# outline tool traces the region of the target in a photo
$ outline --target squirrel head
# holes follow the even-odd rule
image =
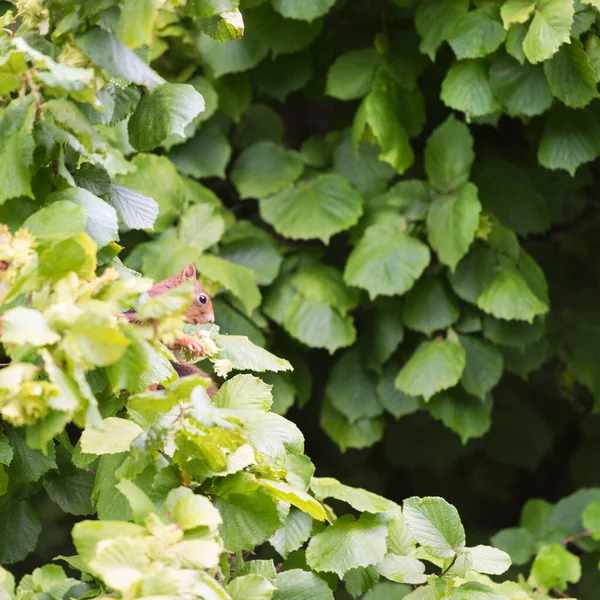
[[[193,284],[194,294],[190,305],[184,314],[185,320],[191,324],[198,324],[213,323],[215,319],[213,307],[211,299],[197,278],[196,268],[193,264],[189,264],[180,272],[158,283],[147,292],[151,297],[158,296],[166,291],[181,286],[186,280],[193,279]]]

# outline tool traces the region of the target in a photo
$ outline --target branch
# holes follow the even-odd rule
[[[452,560],[446,569],[445,569],[440,573],[438,577],[441,578],[452,568],[456,561],[458,557],[458,553],[457,555],[456,552]]]
[[[570,543],[577,540],[583,538],[590,537],[592,536],[592,532],[588,530],[587,530],[580,532],[571,536],[569,536],[563,539],[560,543],[561,545],[565,546]]]

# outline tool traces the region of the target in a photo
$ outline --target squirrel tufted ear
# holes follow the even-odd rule
[[[189,279],[196,278],[196,269],[194,265],[195,264],[189,264],[183,269],[182,273],[185,279]]]

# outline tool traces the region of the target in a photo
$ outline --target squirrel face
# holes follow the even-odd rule
[[[215,320],[214,312],[211,299],[197,279],[196,267],[191,263],[180,272],[154,285],[147,293],[152,297],[159,296],[168,290],[181,286],[187,279],[193,279],[194,295],[189,307],[184,313],[184,317],[187,322],[191,324],[198,324],[213,323]]]
[[[202,286],[196,278],[195,267],[191,265],[185,269],[193,268],[194,272],[194,295],[190,304],[184,315],[187,322],[193,324],[213,323],[215,320],[214,312],[211,299]]]

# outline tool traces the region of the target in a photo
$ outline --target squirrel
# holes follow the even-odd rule
[[[171,289],[177,288],[188,280],[193,279],[194,295],[190,304],[183,315],[186,322],[190,324],[200,324],[213,323],[215,319],[214,311],[211,299],[197,278],[196,268],[193,264],[189,264],[180,272],[152,286],[147,292],[150,297],[157,297]],[[202,356],[206,353],[201,341],[195,338],[182,333],[170,346],[171,350],[186,348],[195,355]],[[209,375],[197,367],[186,363],[177,363],[170,361],[180,378],[194,374],[210,379]],[[133,308],[120,314],[133,323],[140,323],[137,314]],[[213,381],[207,390],[209,396],[212,400],[218,390]],[[153,383],[148,389],[163,389],[163,387]]]

